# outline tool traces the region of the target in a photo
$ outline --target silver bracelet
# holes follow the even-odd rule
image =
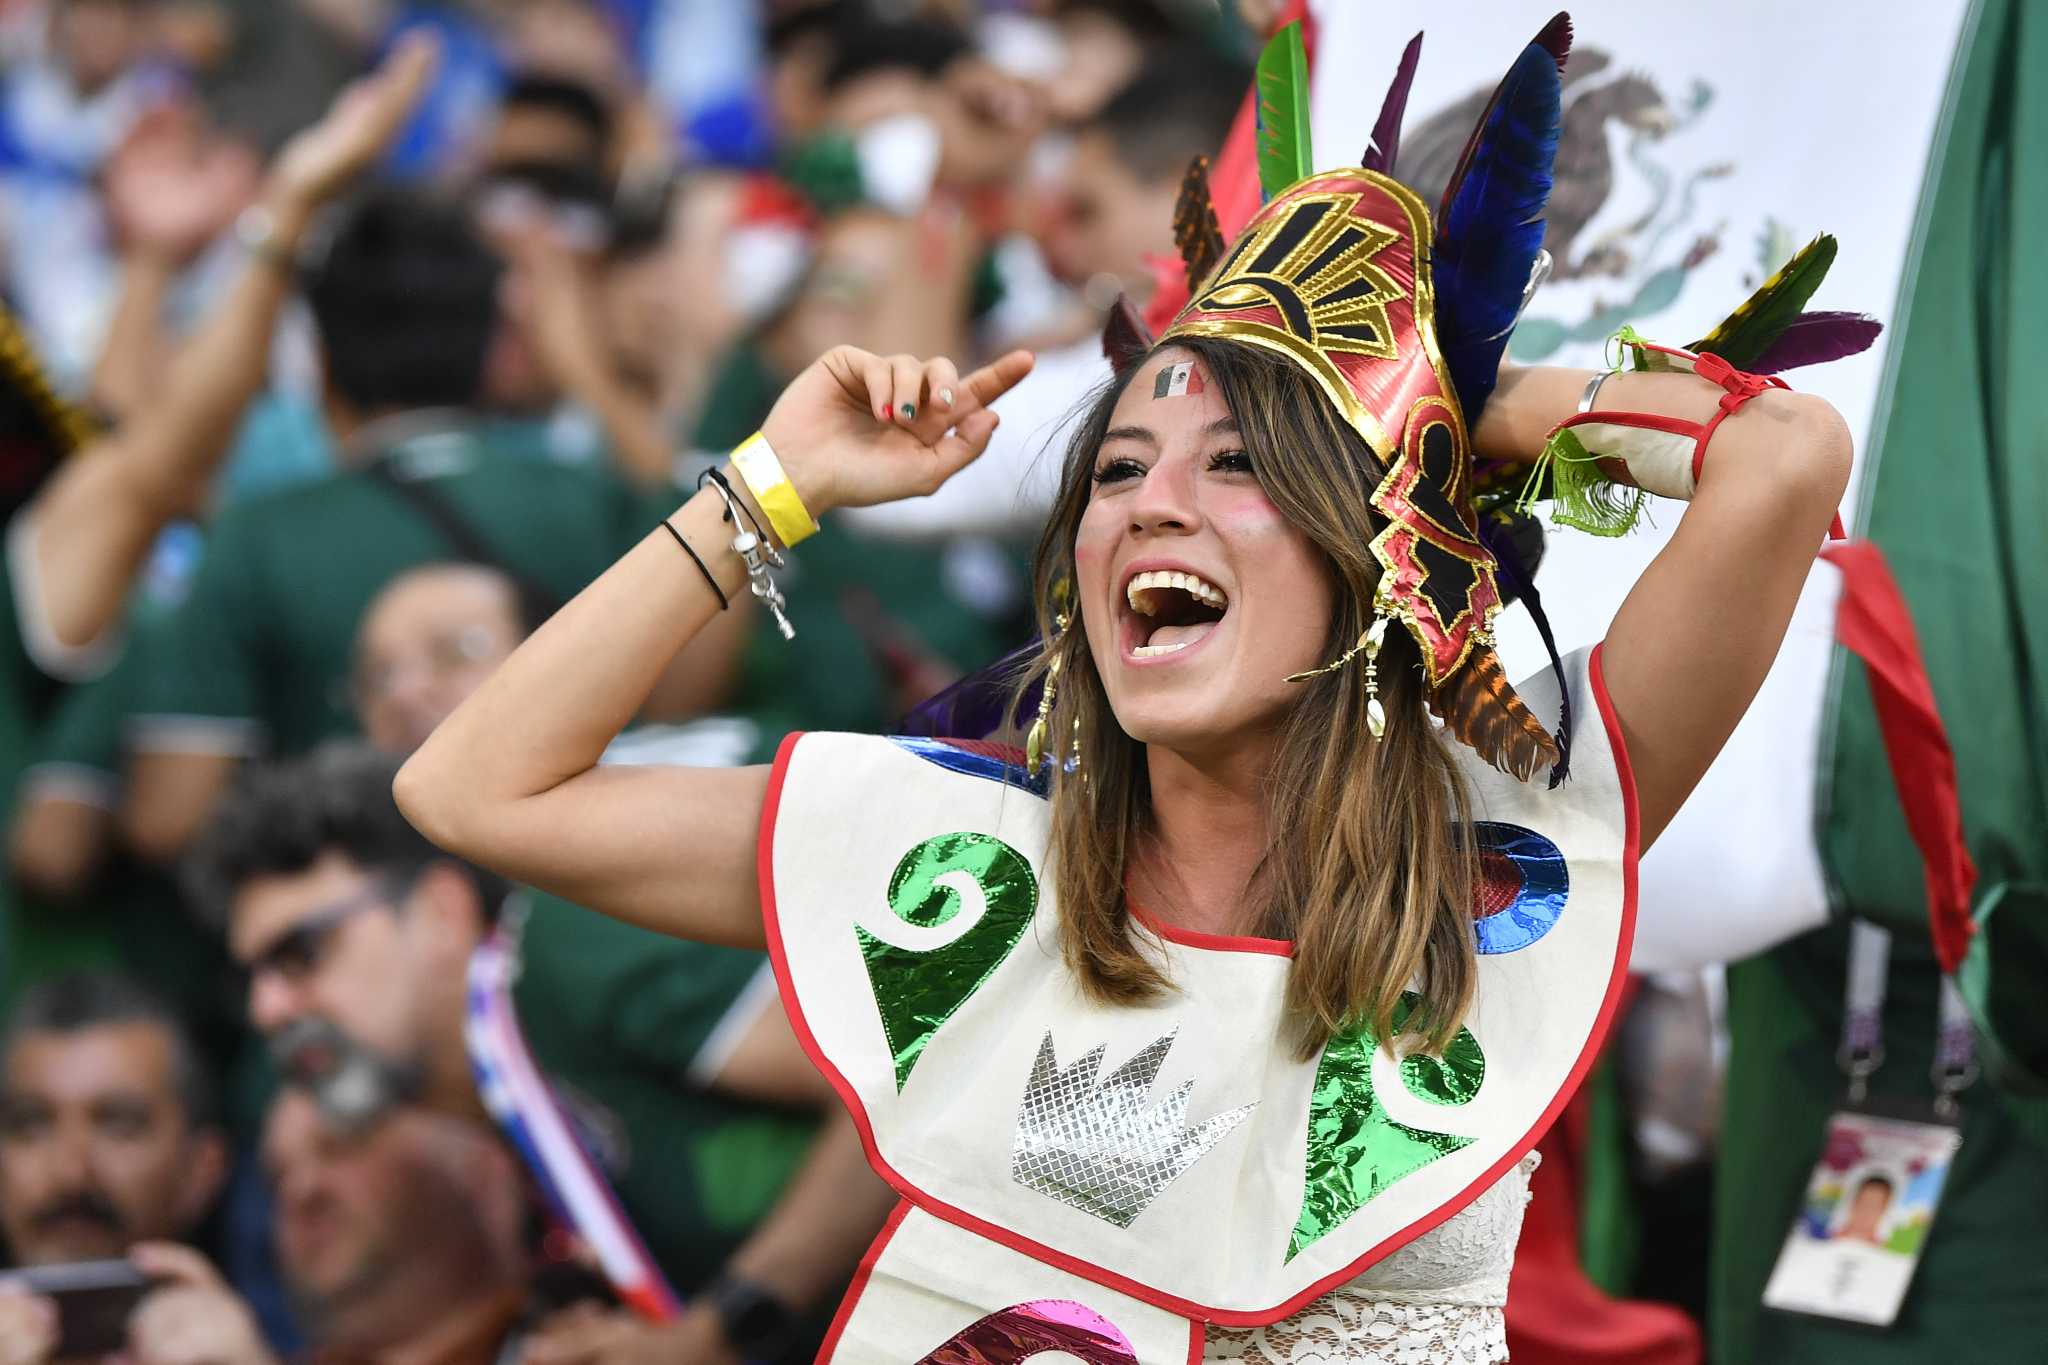
[[[1582,415],[1592,411],[1599,392],[1603,384],[1619,372],[1611,370],[1600,370],[1588,381],[1578,405],[1577,412]]]
[[[748,527],[750,518],[722,480],[714,479],[708,483],[725,505],[728,519],[737,530],[730,548],[741,558],[746,569],[750,592],[769,608],[785,641],[794,640],[795,630],[786,613],[787,601],[768,570],[786,566],[786,560],[778,550]]]

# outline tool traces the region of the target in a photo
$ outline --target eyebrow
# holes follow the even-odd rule
[[[1126,425],[1111,428],[1104,433],[1103,439],[1104,443],[1116,439],[1129,439],[1141,441],[1155,446],[1159,444],[1159,437],[1152,429],[1143,426]],[[1207,424],[1203,430],[1204,434],[1241,434],[1241,426],[1235,416],[1227,414]]]

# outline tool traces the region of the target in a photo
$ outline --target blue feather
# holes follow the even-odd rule
[[[1495,92],[1444,195],[1437,231],[1433,266],[1439,345],[1468,423],[1475,422],[1490,393],[1544,236],[1543,212],[1550,192],[1561,121],[1561,62],[1552,33],[1555,22],[1519,55]]]

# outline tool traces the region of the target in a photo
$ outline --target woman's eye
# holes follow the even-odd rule
[[[1096,485],[1100,486],[1135,478],[1142,478],[1145,472],[1144,467],[1135,460],[1127,458],[1118,458],[1109,461],[1097,468],[1093,476]]]
[[[1241,473],[1250,473],[1253,468],[1251,457],[1248,452],[1241,450],[1219,452],[1210,462],[1211,469],[1224,472]]]

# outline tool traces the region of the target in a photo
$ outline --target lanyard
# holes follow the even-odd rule
[[[488,1110],[522,1156],[555,1213],[586,1241],[622,1301],[645,1320],[659,1322],[675,1318],[681,1306],[531,1055],[513,1007],[511,987],[518,974],[526,903],[516,896],[501,913],[499,927],[470,957],[467,980],[466,1037],[479,1092]]]
[[[1849,1103],[1861,1104],[1867,1096],[1868,1080],[1884,1062],[1883,1017],[1891,932],[1864,919],[1852,919],[1843,1026],[1837,1059],[1849,1077]],[[1936,1090],[1935,1112],[1944,1119],[1953,1119],[1957,1111],[1956,1096],[1977,1078],[1973,1027],[1965,1003],[1949,972],[1941,975],[1935,1054],[1930,1074]]]

